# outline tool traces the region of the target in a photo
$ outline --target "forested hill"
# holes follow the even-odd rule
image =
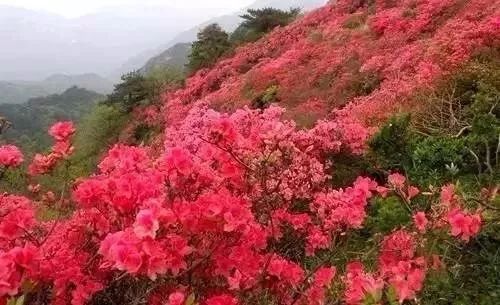
[[[75,86],[102,94],[107,94],[111,92],[113,88],[113,83],[110,81],[96,74],[90,73],[85,74],[73,75],[60,74],[56,74],[39,81],[2,80],[0,80],[0,104],[19,104],[26,103],[30,98],[42,97],[54,94],[61,94],[70,87]]]
[[[46,135],[46,131],[50,124],[60,120],[73,120],[78,121],[84,114],[88,113],[96,102],[104,98],[104,96],[92,91],[76,87],[72,87],[60,94],[50,95],[46,97],[32,98],[27,103],[21,104],[0,104],[0,115],[11,123],[11,127],[7,129],[1,137],[5,140],[16,142],[24,146],[31,145],[35,148],[44,147],[48,140]]]

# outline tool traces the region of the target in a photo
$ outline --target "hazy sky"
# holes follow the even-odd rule
[[[4,4],[32,9],[48,11],[69,17],[75,17],[96,11],[103,7],[142,4],[161,5],[200,9],[207,8],[214,10],[220,10],[221,13],[231,12],[236,10],[253,2],[253,0],[166,0],[82,0],[0,0],[0,4]]]

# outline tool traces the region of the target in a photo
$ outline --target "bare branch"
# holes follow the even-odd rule
[[[470,125],[463,127],[457,134],[452,137],[457,138],[461,136],[466,130],[469,130],[473,127]]]
[[[468,149],[468,150],[470,153],[474,158],[476,162],[478,169],[478,173],[481,174],[482,174],[482,168],[480,160],[476,153],[469,148]]]
[[[486,140],[485,142],[486,150],[486,160],[485,165],[487,166],[488,170],[492,175],[494,171],[491,164],[491,153],[489,144]]]

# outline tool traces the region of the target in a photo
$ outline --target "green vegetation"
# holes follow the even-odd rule
[[[90,113],[82,118],[81,122],[78,126],[74,144],[75,148],[75,152],[71,159],[71,173],[74,178],[89,176],[95,169],[101,153],[108,149],[110,145],[118,141],[119,134],[126,123],[128,118],[127,114],[121,111],[117,107],[98,103]]]
[[[422,92],[415,98],[426,107],[412,116],[405,115],[393,118],[374,136],[370,143],[372,153],[367,157],[375,158],[382,171],[400,170],[404,172],[410,180],[420,185],[422,189],[451,182],[458,186],[468,205],[473,206],[482,200],[484,194],[477,194],[478,189],[495,193],[500,179],[500,61],[498,56],[479,57],[455,74],[442,82],[436,89],[429,92]],[[421,299],[421,304],[444,305],[455,305],[476,304],[483,305],[496,304],[500,298],[500,224],[497,217],[500,203],[498,195],[493,203],[483,206],[486,226],[482,230],[478,238],[467,244],[459,244],[445,243],[434,246],[445,259],[446,271],[431,271]],[[397,209],[388,197],[383,206],[378,203],[371,207],[376,210],[376,218],[370,216],[367,226],[375,225],[383,229],[389,229],[396,223],[403,223],[408,219],[403,210]],[[427,201],[421,199],[420,203],[424,208]]]
[[[419,94],[416,98],[425,105],[425,109],[411,117],[407,115],[393,118],[375,136],[370,143],[374,156],[381,166],[389,170],[403,170],[417,182],[423,185],[435,185],[440,181],[447,181],[466,176],[472,179],[475,175],[480,179],[490,180],[497,175],[500,162],[499,150],[500,144],[500,62],[492,59],[486,60],[477,59],[448,80],[444,81],[436,90]]]
[[[252,101],[251,106],[254,108],[259,109],[263,109],[267,108],[270,104],[278,102],[278,97],[277,97],[279,89],[279,87],[275,85],[274,85],[268,88],[261,94],[255,97]]]
[[[113,89],[112,82],[96,74],[90,74],[72,75],[55,74],[41,81],[0,81],[0,104],[22,104],[27,102],[33,98],[47,96],[53,94],[61,94],[69,88],[74,86],[96,92],[100,94],[107,94]]]
[[[122,83],[116,84],[113,93],[109,95],[105,103],[109,105],[118,105],[123,111],[130,112],[135,107],[142,104],[148,104],[155,103],[159,97],[164,91],[181,85],[185,77],[184,73],[181,69],[172,67],[163,68],[159,67],[151,70],[148,74],[144,75],[138,71],[131,72],[122,76]]]
[[[285,26],[295,20],[300,13],[300,8],[293,8],[288,11],[285,11],[278,9],[267,7],[269,8],[257,9],[249,9],[246,14],[239,16],[244,20],[235,31],[231,35],[230,39],[232,43],[236,45],[257,40],[270,31],[279,26]]]
[[[184,71],[188,60],[188,56],[191,50],[191,43],[178,43],[156,56],[147,61],[147,63],[139,70],[143,75],[147,75],[155,70],[174,69],[180,71]]]
[[[47,130],[50,125],[57,121],[66,120],[78,121],[81,117],[90,112],[92,108],[99,100],[105,98],[101,95],[96,93],[82,88],[73,87],[60,94],[50,95],[46,97],[34,98],[25,104],[4,104],[0,105],[0,115],[10,122],[11,125],[4,134],[0,135],[0,140],[18,144],[22,147],[25,152],[33,152],[43,150],[50,145],[50,140],[47,134]]]
[[[193,42],[191,52],[187,66],[191,73],[200,69],[209,67],[215,63],[218,59],[229,51],[231,47],[229,40],[229,35],[217,24],[211,24],[199,32],[197,36],[197,41]]]

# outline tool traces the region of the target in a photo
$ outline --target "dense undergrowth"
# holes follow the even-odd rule
[[[28,167],[28,175],[21,174],[22,153],[13,146],[0,147],[3,183],[10,183],[27,197],[4,194],[0,199],[0,304],[167,304],[171,305],[304,304],[390,305],[395,304],[497,304],[500,300],[499,222],[500,208],[498,193],[500,153],[499,100],[500,96],[499,9],[498,1],[379,1],[338,1],[312,13],[254,43],[239,48],[234,55],[189,78],[181,89],[167,89],[162,102],[130,106],[130,95],[122,95],[123,106],[100,105],[99,115],[83,121],[100,129],[78,134],[71,122],[59,122],[48,131],[55,143],[48,153],[36,155]],[[128,122],[117,145],[97,158],[123,120]]]

